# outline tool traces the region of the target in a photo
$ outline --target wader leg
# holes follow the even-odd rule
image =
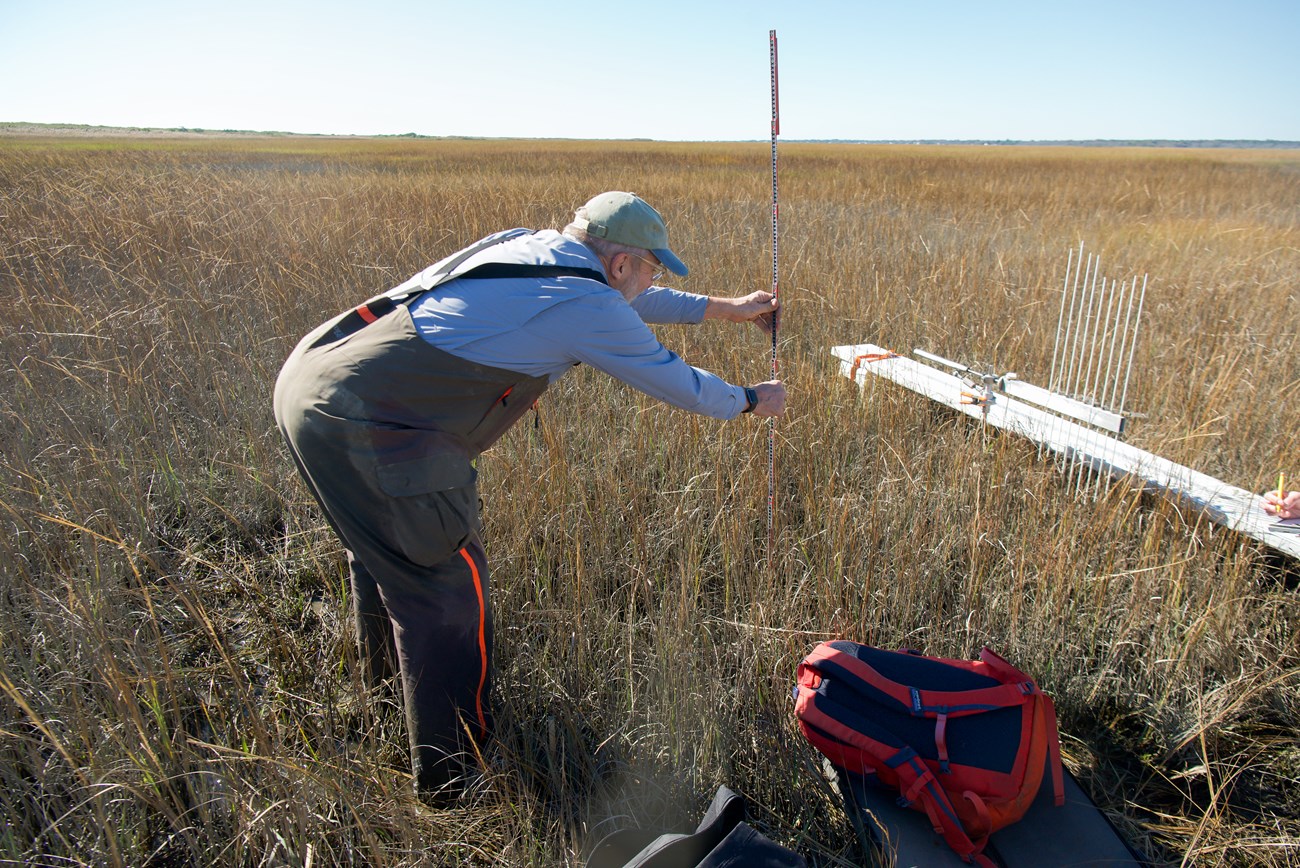
[[[355,636],[365,685],[372,690],[395,673],[392,628],[374,577],[349,547],[346,552],[348,561]],[[301,427],[287,425],[282,421],[281,398],[283,376],[277,380],[275,398],[275,414],[286,447],[302,480],[317,502],[336,536],[347,545],[346,538],[330,509],[312,473],[308,468],[299,452],[298,441]]]
[[[349,549],[347,553],[349,565],[353,615],[358,653],[366,686],[373,689],[396,673],[394,636],[392,624],[375,580],[363,563]]]
[[[416,790],[425,795],[454,797],[467,772],[477,766],[475,755],[491,731],[490,708],[492,627],[487,568],[481,543],[476,535],[464,548],[445,561],[428,568],[420,568],[420,581],[407,581],[379,587],[393,624],[404,697]]]

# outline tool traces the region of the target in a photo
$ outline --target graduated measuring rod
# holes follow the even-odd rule
[[[779,101],[777,35],[775,30],[771,30],[769,36],[771,95],[771,258],[772,271],[771,293],[774,300],[779,299],[779,201],[777,144],[779,133]],[[768,491],[767,510],[768,528],[767,551],[769,568],[775,564],[774,556],[776,525],[776,460],[775,417],[768,417]],[[779,310],[773,312],[771,320],[771,380],[779,380],[778,343],[778,329],[781,319]]]
[[[1126,443],[1115,437],[1075,421],[1029,402],[1023,395],[1048,391],[1033,387],[1017,396],[1014,391],[1028,385],[1008,375],[978,374],[957,363],[926,353],[922,357],[940,362],[952,370],[942,370],[869,343],[833,347],[830,352],[840,360],[841,373],[864,388],[870,375],[888,380],[1000,429],[1022,436],[1070,461],[1119,480],[1131,480],[1146,490],[1171,496],[1196,508],[1215,523],[1247,536],[1300,560],[1300,521],[1281,522],[1263,512],[1263,497]]]

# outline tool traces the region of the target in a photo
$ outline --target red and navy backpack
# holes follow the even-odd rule
[[[842,640],[819,644],[798,666],[795,713],[804,736],[836,766],[859,775],[873,775],[884,785],[899,792],[899,803],[927,813],[933,827],[964,860],[991,867],[992,862],[981,854],[989,835],[1021,818],[1034,800],[1047,768],[1051,770],[1056,805],[1064,804],[1064,794],[1055,714],[1051,700],[1029,677],[986,648],[978,661],[953,660],[884,650]]]

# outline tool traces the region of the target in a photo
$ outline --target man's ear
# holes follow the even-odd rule
[[[620,278],[626,270],[631,259],[629,255],[624,252],[619,252],[614,254],[610,261],[611,265],[610,272],[610,277]]]

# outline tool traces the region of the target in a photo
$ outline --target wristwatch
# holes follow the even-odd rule
[[[744,387],[744,393],[746,398],[747,404],[742,413],[750,413],[758,406],[758,397],[755,389],[748,387]]]

